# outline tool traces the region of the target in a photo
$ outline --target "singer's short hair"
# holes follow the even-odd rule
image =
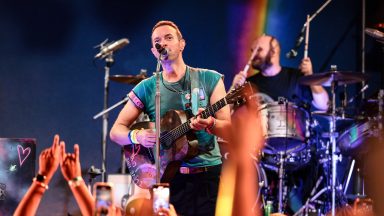
[[[161,26],[167,25],[172,27],[176,30],[177,36],[179,40],[183,39],[180,29],[178,27],[174,22],[166,20],[162,20],[162,21],[157,22],[154,27],[153,26],[152,33],[153,33],[155,29]]]

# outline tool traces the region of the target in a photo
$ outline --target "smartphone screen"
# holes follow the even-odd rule
[[[157,213],[160,208],[165,208],[169,209],[169,198],[170,194],[169,185],[167,184],[158,184],[153,186],[153,207],[154,213]]]
[[[105,184],[97,184],[95,187],[95,196],[96,204],[95,202],[96,212],[98,213],[107,214],[110,208],[113,204],[113,198],[112,189],[111,185]]]

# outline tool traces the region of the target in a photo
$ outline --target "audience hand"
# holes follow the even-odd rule
[[[174,216],[178,216],[177,215],[176,211],[173,205],[171,204],[170,203],[170,207],[169,209],[165,208],[160,208],[158,211],[156,215]]]
[[[61,146],[60,144],[61,150],[61,160],[60,162],[62,174],[64,178],[68,181],[81,176],[81,168],[80,161],[79,156],[80,158],[79,152],[79,148],[78,144],[74,144],[74,153],[66,153],[65,146],[65,142],[61,140]]]
[[[40,154],[39,159],[39,169],[38,174],[45,176],[46,176],[46,184],[48,184],[59,166],[60,158],[59,136],[60,135],[55,135],[54,138],[53,143],[51,147],[43,150]]]

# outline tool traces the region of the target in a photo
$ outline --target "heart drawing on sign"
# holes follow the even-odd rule
[[[28,157],[31,152],[31,148],[30,147],[26,147],[25,149],[20,145],[17,146],[17,147],[19,159],[19,161],[21,167],[24,162]]]

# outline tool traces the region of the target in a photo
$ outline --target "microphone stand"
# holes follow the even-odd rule
[[[93,119],[95,119],[99,118],[99,117],[104,115],[104,114],[109,112],[120,105],[128,101],[129,99],[129,98],[127,95],[124,99],[118,102],[107,109],[105,109],[94,116],[93,115]]]
[[[157,60],[156,73],[155,71],[156,81],[156,86],[155,105],[155,117],[156,143],[155,149],[156,153],[155,156],[156,176],[156,183],[160,183],[160,164],[161,166],[160,159],[160,110],[160,100],[161,96],[160,91],[160,71],[161,61],[164,56],[160,54]]]
[[[106,170],[106,144],[107,140],[108,120],[108,114],[104,112],[103,116],[102,127],[102,152],[101,177],[102,177],[101,181],[104,182],[106,181],[106,176],[105,178]],[[105,69],[104,86],[103,108],[105,111],[108,107],[108,101],[109,83],[109,79],[110,69],[114,62],[113,56],[113,52],[110,52],[106,58],[105,57],[106,64],[104,68]]]

